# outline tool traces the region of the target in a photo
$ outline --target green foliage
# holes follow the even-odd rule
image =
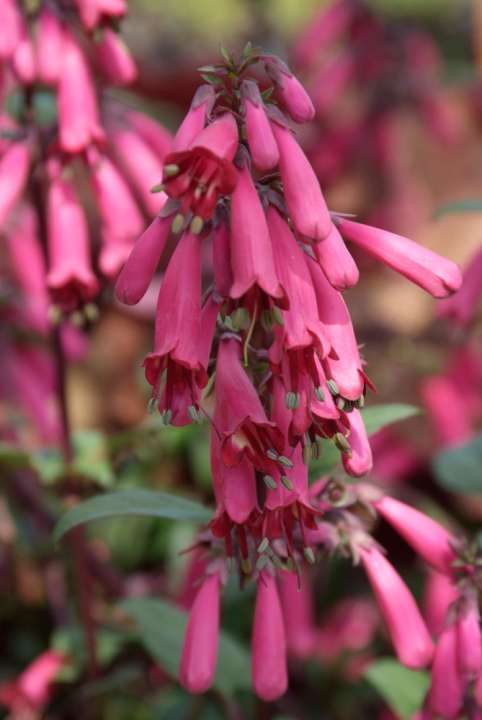
[[[397,717],[403,720],[410,720],[421,707],[430,683],[429,674],[425,671],[415,671],[407,669],[395,660],[390,658],[381,658],[370,665],[365,674],[365,678],[378,692]]]
[[[482,199],[467,199],[465,200],[460,200],[447,203],[438,208],[434,214],[435,219],[438,219],[448,214],[463,213],[482,213]]]
[[[481,473],[482,461],[482,434],[461,446],[444,450],[433,458],[433,467],[438,484],[452,492],[478,494],[482,493],[482,477]]]
[[[186,613],[163,601],[150,598],[132,598],[121,603],[121,608],[135,619],[140,640],[147,650],[162,668],[166,672],[173,677],[177,678],[187,617]],[[213,686],[223,693],[231,694],[237,690],[249,689],[251,685],[249,655],[244,648],[223,631],[220,636],[218,655],[218,669]]]

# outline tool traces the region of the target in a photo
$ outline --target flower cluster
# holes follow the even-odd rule
[[[369,383],[342,292],[358,282],[358,269],[344,241],[351,242],[399,272],[436,297],[444,297],[459,287],[462,278],[456,265],[405,238],[357,222],[341,214],[330,213],[313,170],[290,124],[307,122],[314,117],[314,107],[305,89],[282,61],[248,45],[239,61],[226,54],[222,63],[201,68],[206,83],[199,88],[165,158],[161,182],[156,188],[170,197],[161,212],[137,242],[116,283],[117,297],[125,303],[135,304],[145,295],[168,243],[175,246],[162,279],[156,311],[154,348],[144,361],[146,379],[153,389],[149,408],[160,413],[165,425],[181,426],[207,417],[210,422],[212,479],[218,510],[198,542],[206,557],[187,628],[180,671],[181,682],[192,692],[202,692],[211,685],[215,668],[219,615],[219,594],[229,566],[236,566],[242,581],[253,575],[258,584],[253,630],[253,683],[258,696],[269,700],[281,696],[287,685],[285,624],[275,575],[298,570],[303,560],[313,563],[317,551],[341,549],[362,562],[372,583],[400,659],[413,668],[429,663],[433,645],[410,592],[363,528],[355,513],[338,509],[358,503],[357,495],[326,479],[308,488],[308,461],[330,443],[339,449],[346,473],[358,478],[371,470],[372,455],[361,413]]]

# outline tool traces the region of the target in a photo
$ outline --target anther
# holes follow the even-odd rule
[[[150,192],[154,194],[162,192],[165,190],[165,186],[164,183],[161,182],[151,187]]]
[[[324,395],[324,393],[321,387],[317,387],[316,389],[315,387],[315,394],[318,401],[323,402],[325,398]]]
[[[273,449],[268,449],[266,453],[267,457],[271,460],[277,461],[276,460],[280,461],[278,455],[278,453]]]
[[[285,475],[281,475],[280,480],[282,484],[288,491],[292,491],[293,489],[293,485],[290,479]]]
[[[257,548],[257,552],[260,554],[264,553],[268,548],[269,546],[269,539],[265,536]]]
[[[147,405],[147,411],[149,414],[153,414],[158,408],[159,406],[159,402],[157,398],[155,397],[151,397],[148,402]]]
[[[183,227],[184,223],[184,217],[182,214],[178,213],[179,214],[176,214],[172,222],[171,229],[172,233],[175,234],[179,234],[181,231]]]
[[[327,381],[327,385],[330,392],[333,396],[335,396],[339,395],[339,389],[336,382],[334,380],[330,379],[328,380]]]
[[[278,463],[280,463],[282,466],[290,469],[293,468],[293,463],[290,459],[283,455],[279,455],[277,459]]]
[[[264,475],[263,480],[265,484],[268,488],[272,490],[276,490],[277,486],[276,482],[273,477],[269,475]]]
[[[178,165],[174,164],[169,164],[165,166],[164,165],[163,172],[164,177],[169,178],[178,175],[180,169]]]
[[[202,231],[204,223],[203,219],[199,216],[194,216],[194,217],[191,222],[190,227],[191,231],[194,235],[198,235]]]
[[[310,565],[314,565],[316,561],[314,553],[312,548],[310,547],[304,547],[303,550],[303,554],[306,560]]]

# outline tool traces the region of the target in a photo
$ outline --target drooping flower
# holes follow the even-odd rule
[[[468,590],[462,595],[456,624],[458,668],[462,676],[468,681],[475,679],[480,675],[482,668],[482,642],[480,624],[480,617],[478,603],[477,593],[471,590]]]
[[[278,148],[264,107],[262,97],[257,84],[251,80],[244,80],[241,86],[241,91],[244,104],[247,138],[250,152],[252,156],[254,164],[262,171],[269,171],[277,165],[279,158]]]
[[[28,141],[19,141],[11,144],[5,151],[0,160],[0,224],[3,225],[9,214],[23,193],[27,181],[30,168],[31,158],[31,149]]]
[[[347,473],[355,477],[361,477],[370,471],[373,464],[372,453],[365,426],[361,414],[357,409],[353,409],[350,413],[346,415],[349,431],[348,437],[349,447],[348,451],[342,453],[342,458],[343,464]]]
[[[286,637],[287,649],[295,657],[304,659],[313,654],[316,641],[316,630],[314,622],[314,613],[309,578],[306,572],[299,580],[295,572],[281,572],[278,577],[279,590],[283,614]]]
[[[36,59],[38,76],[40,81],[48,85],[52,85],[57,83],[60,76],[63,59],[63,31],[61,22],[59,17],[53,8],[48,5],[43,5],[39,13],[36,40]]]
[[[193,98],[189,109],[184,119],[178,129],[173,140],[172,148],[173,152],[177,152],[186,150],[190,147],[192,143],[204,128],[207,118],[210,114],[216,98],[214,89],[212,85],[205,84],[198,87]]]
[[[428,697],[428,706],[434,715],[443,717],[447,720],[453,720],[457,718],[463,704],[464,682],[459,670],[457,656],[457,630],[454,622],[443,629],[437,642],[431,673],[431,685]]]
[[[133,59],[118,33],[109,28],[103,28],[102,35],[100,41],[96,43],[95,53],[95,57],[97,65],[105,77],[111,84],[118,85],[127,85],[133,82],[137,75],[137,68]]]
[[[291,117],[298,123],[304,123],[312,120],[315,114],[315,110],[313,104],[309,95],[303,86],[296,77],[289,69],[285,63],[275,56],[264,56],[265,66],[268,76],[273,80],[275,87],[275,91],[282,105],[288,112]]]
[[[285,631],[281,607],[275,579],[268,571],[261,573],[258,580],[252,639],[252,670],[253,684],[256,694],[261,698],[267,701],[275,700],[284,694],[287,688],[286,645]]]
[[[478,304],[482,294],[482,247],[475,254],[463,272],[463,282],[461,287],[452,297],[445,299],[437,305],[437,311],[438,315],[447,319],[462,327],[466,327],[471,323],[475,316],[478,308]]]

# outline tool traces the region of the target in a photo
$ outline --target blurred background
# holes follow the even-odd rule
[[[90,332],[88,354],[68,368],[67,391],[79,457],[78,477],[73,487],[55,488],[59,462],[55,450],[42,446],[28,421],[10,405],[0,404],[3,421],[15,417],[26,447],[34,449],[36,467],[48,498],[46,505],[17,474],[15,487],[9,486],[16,458],[3,459],[5,491],[0,498],[0,638],[0,678],[7,682],[50,645],[70,656],[51,702],[28,717],[144,720],[241,718],[314,719],[384,718],[410,717],[409,710],[387,709],[387,697],[362,677],[371,658],[391,654],[361,572],[332,559],[313,574],[313,598],[319,633],[318,650],[308,658],[292,658],[290,692],[275,708],[256,701],[243,684],[233,694],[217,688],[201,699],[188,697],[135,638],[116,603],[120,595],[174,597],[182,607],[187,559],[178,553],[193,541],[193,525],[142,519],[110,520],[89,529],[100,674],[86,680],[86,659],[62,554],[52,547],[50,532],[59,507],[99,490],[136,485],[177,490],[212,504],[205,429],[162,429],[156,417],[145,418],[148,393],[141,364],[152,343],[154,306],[148,302],[129,312],[107,297]],[[310,90],[318,110],[317,119],[299,135],[318,174],[330,208],[408,236],[465,266],[482,243],[482,11],[478,0],[369,0],[360,3],[364,20],[347,27],[335,43],[316,36],[316,16],[324,4],[318,0],[129,0],[129,16],[121,26],[141,72],[131,89],[108,91],[153,115],[170,130],[176,129],[200,80],[196,68],[217,60],[220,45],[239,53],[248,40],[284,58]],[[379,390],[375,402],[410,403],[424,408],[424,414],[374,437],[375,475],[437,516],[457,525],[477,532],[482,518],[482,504],[474,492],[454,493],[435,478],[430,462],[441,448],[454,444],[444,431],[444,416],[426,383],[439,376],[462,383],[474,406],[464,437],[457,435],[456,444],[475,435],[480,425],[482,398],[481,317],[467,330],[438,317],[435,302],[416,287],[364,257],[356,257],[362,271],[360,283],[346,295],[370,376]],[[225,593],[222,626],[247,648],[251,619],[252,589],[239,590],[234,583]],[[383,525],[380,537],[421,597],[426,578],[411,554]],[[356,611],[342,602],[359,602]],[[6,707],[5,716],[21,718]]]

